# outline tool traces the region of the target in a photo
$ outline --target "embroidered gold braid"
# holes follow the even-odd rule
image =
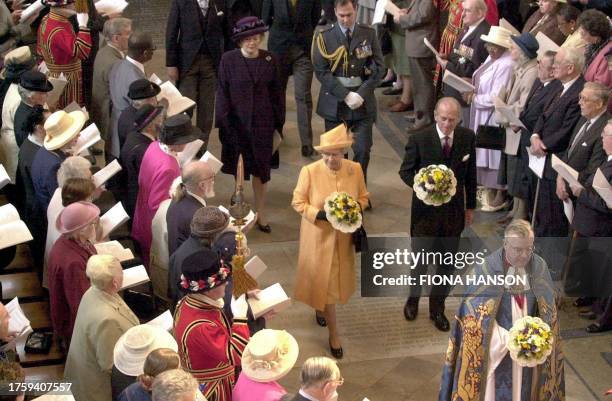
[[[316,40],[317,46],[320,54],[324,58],[330,63],[332,74],[336,70],[341,60],[343,63],[343,70],[344,76],[348,76],[348,54],[347,50],[345,46],[341,46],[337,48],[334,52],[330,54],[327,52],[325,44],[322,33],[319,33]]]

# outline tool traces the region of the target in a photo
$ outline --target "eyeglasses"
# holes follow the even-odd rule
[[[344,383],[344,378],[340,377],[339,379],[334,380],[330,380],[329,383],[332,383],[338,386],[342,386]]]
[[[510,246],[511,245],[507,245],[510,251],[515,254],[525,255],[529,255],[533,253],[534,249],[534,246],[531,246],[526,248]]]

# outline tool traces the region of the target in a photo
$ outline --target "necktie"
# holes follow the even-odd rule
[[[348,43],[350,44],[352,36],[351,30],[349,29],[346,30],[346,35]]]
[[[513,297],[520,309],[522,309],[525,301],[525,296],[523,295],[513,295]]]
[[[444,137],[443,154],[445,158],[449,158],[451,153],[451,148],[449,140],[449,137],[445,135]]]
[[[579,132],[578,132],[571,145],[568,152],[568,155],[571,155],[576,145],[579,141],[580,139],[589,128],[590,124],[590,120],[588,120],[583,126]]]

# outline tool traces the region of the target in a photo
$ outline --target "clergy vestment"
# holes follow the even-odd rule
[[[550,326],[554,339],[552,354],[538,368],[527,368],[517,369],[499,338],[505,330],[509,330],[516,319],[518,303],[514,295],[500,287],[480,287],[467,288],[453,324],[445,359],[439,396],[440,401],[460,400],[465,401],[485,400],[506,401],[518,401],[541,400],[560,401],[565,399],[564,366],[560,345],[561,341],[555,301],[556,293],[545,260],[534,254],[526,270],[530,288],[522,294],[522,313],[539,317]],[[477,276],[486,276],[504,274],[505,267],[503,249],[499,249],[485,259],[483,265],[477,265],[471,273]]]
[[[203,387],[202,392],[208,401],[232,401],[232,388],[235,383],[235,368],[241,365],[242,353],[250,337],[246,319],[240,319],[234,318],[231,325],[220,306],[208,303],[189,294],[181,300],[177,306],[174,316],[174,333],[179,345],[179,353],[182,368],[193,375]]]
[[[146,267],[149,268],[149,254],[152,238],[152,221],[162,201],[170,198],[169,190],[170,190],[173,180],[180,176],[181,172],[178,160],[160,142],[154,141],[149,146],[142,160],[138,181],[139,187],[132,229],[132,236],[139,244],[142,258]]]
[[[69,19],[51,9],[48,15],[43,18],[38,30],[37,51],[43,58],[49,70],[49,77],[56,78],[63,74],[67,80],[67,84],[57,104],[57,109],[62,109],[74,101],[84,107],[81,61],[88,58],[92,47],[92,41],[89,28],[80,27],[78,33],[75,32]]]

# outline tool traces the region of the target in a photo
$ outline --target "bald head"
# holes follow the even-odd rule
[[[148,33],[140,31],[134,31],[130,36],[128,42],[128,55],[135,60],[144,63],[148,61],[152,58],[153,52],[155,48],[153,44],[152,37]]]
[[[208,198],[214,196],[214,178],[215,174],[214,172],[207,162],[201,161],[194,161],[189,163],[183,168],[182,175],[182,180],[187,190],[199,196]]]
[[[437,102],[434,113],[434,118],[439,129],[446,135],[450,135],[459,123],[461,114],[461,105],[457,100],[451,97],[443,97]]]

